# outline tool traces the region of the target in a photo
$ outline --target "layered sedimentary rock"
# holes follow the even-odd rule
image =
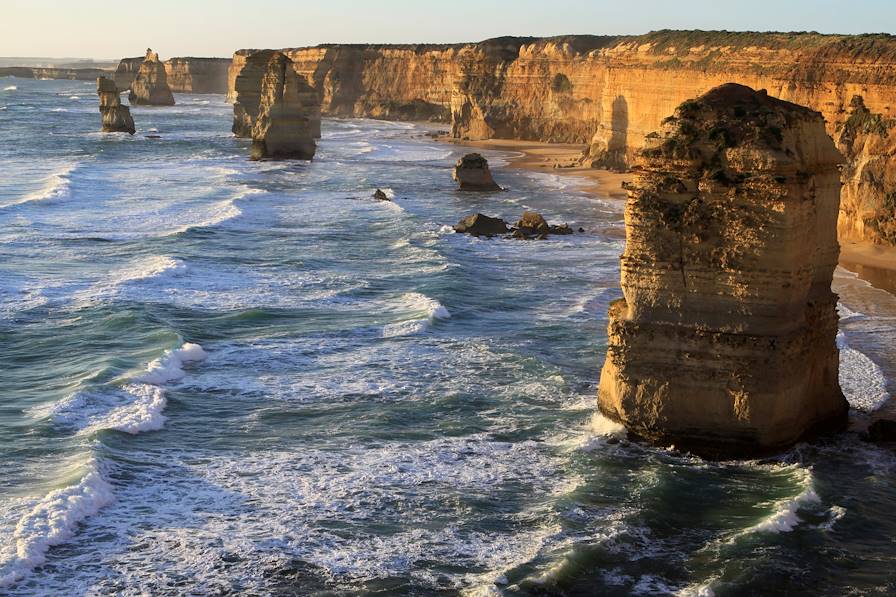
[[[132,135],[135,133],[135,126],[129,108],[121,105],[119,91],[113,80],[102,77],[97,77],[97,93],[99,97],[99,110],[102,116],[102,132],[126,132]]]
[[[237,136],[251,138],[253,142],[252,159],[271,158],[313,159],[316,147],[314,140],[320,133],[320,108],[315,91],[310,87],[305,78],[296,73],[288,57],[280,51],[265,51],[252,54],[236,81],[236,100],[234,104],[234,121],[232,130]]]
[[[830,290],[839,251],[836,236],[841,156],[826,133],[821,114],[734,84],[721,86],[694,100],[683,103],[638,156],[635,182],[630,186],[625,215],[627,244],[621,260],[621,284],[625,298],[611,305],[607,358],[600,378],[599,410],[643,438],[711,454],[750,454],[783,448],[811,433],[843,426],[848,407],[838,385],[838,368],[836,296]]]
[[[13,76],[21,78],[46,79],[81,80],[94,80],[98,77],[110,74],[105,69],[89,68],[22,67],[0,67],[0,77]]]
[[[139,69],[137,74],[130,86],[129,100],[131,104],[165,106],[174,105],[175,101],[171,90],[167,82],[167,76],[164,64],[159,59],[158,54],[148,48],[145,58]]]
[[[866,240],[885,245],[896,246],[896,120],[871,112],[865,105],[862,96],[854,96],[851,101],[847,119],[837,127],[835,137],[838,147],[844,155],[855,156],[842,169],[843,190],[841,194],[840,215],[838,226],[839,237],[844,240]]]
[[[644,140],[680,102],[729,81],[769,90],[772,95],[818,110],[827,118],[827,132],[833,136],[849,117],[851,97],[861,95],[868,110],[886,120],[896,116],[896,38],[885,35],[848,36],[807,33],[748,33],[684,31],[662,31],[640,36],[572,36],[548,39],[501,38],[474,44],[434,46],[325,46],[284,50],[320,94],[324,115],[451,121],[452,136],[473,139],[496,137],[590,144],[586,160],[602,167],[628,168]],[[236,52],[230,74],[231,85],[251,50]],[[864,143],[846,156],[850,162],[866,160]],[[845,228],[867,229],[856,225],[854,212],[842,214]],[[884,195],[896,191],[888,182]]]
[[[458,183],[460,191],[497,191],[502,189],[494,180],[492,176],[486,159],[480,153],[471,153],[464,156],[457,161],[452,172],[452,178]]]
[[[179,93],[210,94],[224,94],[228,92],[228,74],[232,61],[228,58],[173,57],[164,62],[168,85],[172,92]],[[120,90],[130,89],[144,60],[143,56],[135,58],[125,58],[121,60],[114,75],[114,79]]]

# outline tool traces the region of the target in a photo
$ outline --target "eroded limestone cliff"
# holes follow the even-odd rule
[[[235,83],[234,121],[232,129],[237,136],[251,138],[253,142],[252,159],[273,158],[312,159],[316,149],[314,139],[320,134],[320,107],[316,92],[301,75],[297,73],[288,57],[280,51],[264,51],[254,53],[245,64]]]
[[[130,86],[129,100],[131,104],[165,106],[174,105],[175,101],[171,90],[167,82],[167,75],[164,65],[159,59],[158,54],[148,48],[145,58],[138,71],[137,75]]]
[[[168,84],[172,92],[179,93],[210,94],[223,94],[228,93],[228,72],[232,63],[232,59],[224,58],[173,57],[164,62],[165,70]],[[125,58],[121,60],[113,77],[119,89],[125,90],[130,88],[144,60],[144,56],[135,58]]]
[[[136,129],[129,108],[121,105],[119,91],[114,81],[101,76],[97,78],[97,93],[99,97],[99,110],[102,116],[102,132],[126,132],[133,135]]]
[[[450,121],[452,134],[458,138],[479,139],[493,137],[590,144],[585,159],[598,167],[629,168],[646,135],[659,127],[663,118],[685,100],[729,81],[768,90],[771,95],[820,111],[827,121],[827,132],[834,137],[850,116],[851,97],[861,95],[868,110],[886,120],[896,117],[896,38],[885,35],[848,36],[807,33],[749,33],[682,31],[662,31],[640,36],[572,36],[548,39],[500,38],[475,44],[402,46],[324,46],[283,50],[318,91],[325,115]],[[852,230],[857,237],[886,242],[886,237],[855,219],[862,210],[850,210],[847,200],[841,230]],[[851,165],[885,154],[871,154],[879,144],[853,143],[845,155]],[[236,52],[229,77],[230,96],[237,73],[252,50]],[[896,188],[884,181],[881,192],[884,198],[896,192]]]
[[[681,105],[637,157],[635,182],[630,186],[625,215],[627,243],[621,262],[621,284],[625,298],[611,305],[607,356],[599,386],[599,410],[643,438],[711,454],[749,454],[782,448],[815,431],[840,427],[845,423],[848,406],[838,386],[837,313],[831,282],[839,251],[836,234],[841,156],[826,133],[820,113],[729,83]]]

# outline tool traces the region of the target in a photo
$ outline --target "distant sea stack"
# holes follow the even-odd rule
[[[625,298],[610,305],[607,356],[600,379],[599,406],[602,413],[645,439],[710,455],[753,455],[784,448],[813,433],[843,427],[849,407],[838,385],[837,314],[831,283],[839,252],[836,233],[842,157],[825,131],[821,114],[736,84],[726,84],[681,105],[658,133],[651,134],[637,159],[635,181],[630,185],[625,214],[627,243],[621,262],[621,284]]]
[[[133,82],[130,87],[129,102],[134,105],[172,106],[176,103],[167,82],[167,76],[164,64],[159,59],[158,54],[147,48],[146,55]]]
[[[126,132],[132,135],[135,133],[135,126],[129,108],[121,105],[119,91],[113,80],[102,77],[97,77],[97,93],[99,97],[99,110],[102,115],[102,132]]]
[[[502,37],[475,43],[440,45],[324,45],[284,50],[298,71],[319,91],[324,115],[451,122],[451,136],[461,139],[499,138],[590,144],[582,163],[619,170],[631,168],[647,134],[660,128],[662,120],[684,101],[729,81],[767,90],[774,96],[821,111],[827,122],[827,133],[836,139],[838,131],[850,117],[852,96],[861,95],[867,110],[887,124],[896,118],[896,69],[892,68],[896,47],[896,36],[884,34],[850,35],[663,30],[637,36],[570,35],[551,38]],[[878,215],[862,203],[864,194],[863,170],[870,176],[877,166],[866,169],[864,164],[891,160],[885,144],[857,142],[845,154],[853,180],[845,180],[844,193],[857,192],[858,196],[844,196],[841,231],[848,231],[850,240],[866,240],[896,247],[896,239],[876,231],[886,227],[888,217],[896,220],[896,205],[878,200],[896,196],[896,180],[865,180],[883,191],[870,199]],[[234,80],[253,49],[234,53],[228,94],[232,98]]]
[[[471,153],[464,156],[457,161],[452,172],[452,178],[458,183],[460,191],[498,191],[503,189],[495,182],[492,176],[486,159],[480,153]]]
[[[234,120],[232,129],[235,135],[253,139],[252,159],[270,158],[311,160],[316,152],[315,139],[320,133],[320,106],[316,91],[310,86],[304,78],[296,73],[289,58],[281,52],[268,50],[255,53],[249,57],[236,80],[236,100],[234,104]]]

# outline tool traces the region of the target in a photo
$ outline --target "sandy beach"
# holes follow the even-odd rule
[[[627,195],[621,184],[632,179],[632,174],[612,172],[583,166],[577,160],[586,146],[577,144],[555,144],[530,141],[499,139],[476,141],[462,141],[442,136],[443,141],[475,148],[507,151],[519,153],[511,161],[511,166],[528,170],[573,176],[591,181],[586,189],[601,196],[623,200]],[[840,265],[877,287],[896,295],[896,249],[862,242],[844,242],[841,247]]]
[[[474,148],[518,152],[519,155],[511,159],[511,166],[541,172],[550,172],[554,174],[574,176],[587,179],[591,183],[586,188],[590,191],[605,197],[616,199],[625,199],[627,193],[622,187],[622,183],[632,179],[631,173],[619,173],[582,166],[577,162],[586,146],[581,144],[558,144],[517,140],[495,139],[479,141],[462,141],[447,137],[442,137],[438,139],[457,145],[469,146]]]

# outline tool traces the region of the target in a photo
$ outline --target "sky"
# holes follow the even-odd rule
[[[383,0],[142,0],[0,0],[0,56],[23,56],[116,58],[140,55],[150,46],[164,58],[175,56],[230,56],[235,49],[292,47],[329,43],[440,43],[474,41],[504,35],[547,36],[565,34],[637,34],[659,29],[699,29],[811,31],[830,33],[896,32],[896,0]]]

